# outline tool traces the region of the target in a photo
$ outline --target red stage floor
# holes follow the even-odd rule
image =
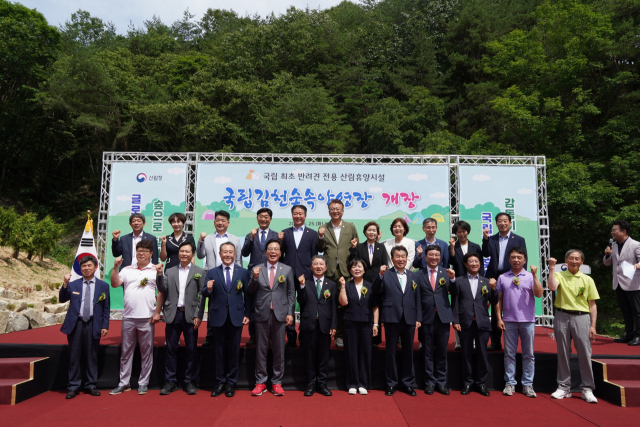
[[[494,391],[489,399],[473,393],[465,397],[454,391],[449,397],[436,394],[428,396],[421,392],[414,398],[398,392],[394,397],[385,397],[383,391],[372,391],[366,396],[350,396],[344,391],[334,391],[333,397],[325,397],[317,394],[312,397],[304,397],[301,391],[286,391],[284,397],[276,397],[268,393],[259,397],[251,397],[249,391],[237,391],[234,398],[218,397],[213,399],[208,392],[201,390],[194,396],[188,396],[180,390],[168,396],[160,396],[158,390],[151,390],[147,395],[139,396],[133,391],[112,397],[105,391],[99,398],[82,394],[71,400],[65,400],[65,392],[48,392],[14,406],[0,406],[0,416],[6,425],[42,427],[63,425],[69,427],[90,427],[121,425],[142,426],[210,425],[215,426],[324,426],[336,423],[347,426],[431,426],[435,425],[456,426],[467,425],[492,427],[516,424],[520,427],[561,426],[633,426],[640,418],[640,408],[621,408],[600,400],[598,404],[587,404],[578,397],[558,401],[550,398],[548,394],[539,394],[537,399],[527,398],[520,394],[508,397]]]
[[[60,326],[47,327],[0,335],[0,343],[31,344],[48,344],[52,345],[67,344],[66,336],[59,331]],[[612,339],[598,336],[592,344],[593,353],[594,357],[604,355],[618,355],[623,356],[640,355],[640,347],[634,347],[623,344],[615,344]],[[556,353],[556,342],[548,336],[554,329],[538,327],[536,328],[535,353]],[[121,321],[111,321],[108,335],[101,339],[101,345],[119,345],[121,341]],[[165,337],[164,333],[165,327],[163,323],[157,323],[156,328],[154,345],[159,346],[164,346]],[[449,351],[454,351],[454,337],[452,328],[449,344]],[[243,332],[242,345],[248,340],[248,328],[244,327]],[[198,336],[200,345],[204,340],[206,333],[203,328]],[[413,347],[418,350],[417,335]],[[384,338],[381,347],[385,346]],[[333,348],[337,348],[333,342]]]

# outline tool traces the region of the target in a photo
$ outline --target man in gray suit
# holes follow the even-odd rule
[[[613,341],[634,346],[640,346],[640,243],[629,237],[629,223],[624,220],[617,220],[613,223],[611,234],[614,241],[612,246],[605,249],[604,265],[613,265],[613,286],[622,312],[625,325],[625,335]],[[623,272],[623,266],[625,262],[636,267],[632,278],[627,277]]]
[[[227,232],[230,222],[230,214],[223,210],[215,212],[215,223],[216,233],[207,236],[205,232],[201,233],[197,246],[197,255],[198,259],[202,259],[206,257],[206,270],[211,270],[221,265],[222,261],[219,256],[220,248],[223,243],[230,242],[236,247],[235,264],[242,268],[241,247],[239,238]],[[204,348],[211,347],[213,344],[212,328],[208,325],[206,338],[202,346]]]
[[[176,373],[177,369],[177,355],[180,336],[184,333],[185,346],[187,354],[187,364],[184,381],[187,394],[192,395],[196,394],[195,381],[199,372],[197,346],[198,328],[202,320],[197,318],[198,314],[199,296],[204,283],[206,271],[190,262],[195,251],[195,245],[190,241],[185,241],[180,245],[178,256],[180,264],[167,270],[164,275],[157,278],[157,287],[164,301],[163,307],[164,315],[166,343],[165,372],[165,383],[160,394],[168,395],[177,389]]]
[[[255,308],[254,317],[256,324],[257,343],[256,358],[256,386],[252,392],[252,396],[258,396],[266,392],[267,370],[267,354],[270,340],[272,341],[273,363],[272,392],[277,396],[283,396],[284,392],[281,385],[284,368],[285,331],[286,325],[292,325],[295,305],[295,288],[292,268],[279,262],[281,254],[281,241],[274,239],[267,242],[266,248],[267,262],[253,269],[252,277],[249,283],[248,292],[255,295]]]

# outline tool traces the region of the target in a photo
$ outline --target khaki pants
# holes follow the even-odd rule
[[[557,311],[554,321],[554,330],[557,346],[557,357],[558,361],[557,376],[558,388],[564,390],[571,390],[571,373],[570,369],[571,345],[572,340],[577,351],[579,362],[580,373],[582,381],[580,387],[582,389],[595,389],[595,385],[591,361],[592,348],[589,336],[589,331],[591,322],[589,313],[578,315]]]

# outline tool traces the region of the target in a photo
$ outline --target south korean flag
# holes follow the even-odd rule
[[[95,273],[95,277],[100,278],[99,260],[98,260],[93,233],[93,222],[88,213],[88,218],[76,255],[71,272],[71,281],[73,281],[82,278],[82,276],[79,261],[86,256],[91,256],[95,258],[98,268]]]

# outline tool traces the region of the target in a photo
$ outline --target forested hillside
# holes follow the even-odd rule
[[[119,29],[80,10],[58,29],[39,13],[12,2],[0,0],[0,194],[4,200],[63,221],[97,206],[103,150],[417,154],[547,155],[552,255],[561,259],[569,246],[584,249],[601,290],[603,311],[616,305],[610,287],[610,270],[599,265],[613,219],[621,217],[632,221],[632,236],[640,237],[640,133],[639,48],[640,0],[398,0],[346,2],[325,11],[291,9],[282,16],[251,17],[224,10],[210,10],[203,16],[186,15],[172,24],[150,16],[143,28]]]

